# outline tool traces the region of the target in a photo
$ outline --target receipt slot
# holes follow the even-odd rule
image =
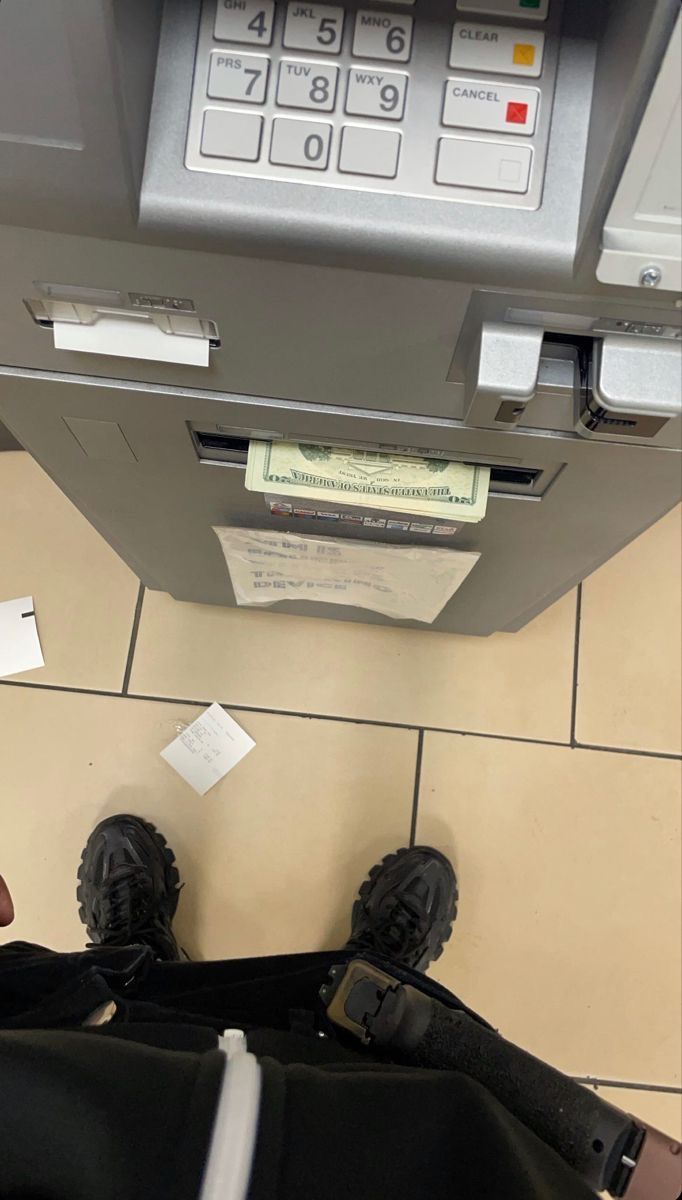
[[[146,584],[184,600],[225,605],[240,603],[215,529],[262,547],[270,536],[321,541],[368,565],[367,595],[382,586],[367,556],[396,561],[470,563],[439,610],[356,604],[326,579],[276,600],[271,611],[486,635],[520,628],[679,502],[681,470],[680,142],[679,5],[673,0],[537,0],[426,0],[303,5],[294,0],[35,0],[1,0],[0,19],[0,418]],[[478,524],[367,514],[246,490],[248,446],[253,439],[345,447],[479,465],[491,476],[487,509]]]

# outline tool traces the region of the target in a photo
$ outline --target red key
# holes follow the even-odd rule
[[[528,103],[510,102],[507,104],[506,117],[506,123],[526,124],[528,115]]]

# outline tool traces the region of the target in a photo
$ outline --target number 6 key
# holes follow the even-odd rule
[[[412,41],[413,17],[394,13],[359,10],[356,16],[353,45],[353,54],[359,57],[388,61],[407,62],[410,57]]]

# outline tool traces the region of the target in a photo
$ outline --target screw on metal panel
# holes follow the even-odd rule
[[[647,287],[656,287],[660,283],[662,276],[661,269],[657,266],[652,265],[645,268],[640,272],[639,279],[639,285]]]

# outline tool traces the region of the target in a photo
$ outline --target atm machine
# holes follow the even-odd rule
[[[350,0],[344,4],[270,0],[0,0],[0,418],[145,583],[181,599],[231,606],[236,600],[214,526],[278,531],[388,546],[433,547],[434,533],[327,522],[275,511],[243,484],[249,440],[287,440],[386,451],[490,466],[491,486],[486,517],[453,533],[447,547],[481,555],[466,580],[428,628],[480,635],[517,630],[676,504],[681,483],[681,197],[680,20],[678,0]],[[368,608],[289,600],[272,610],[390,624]]]

